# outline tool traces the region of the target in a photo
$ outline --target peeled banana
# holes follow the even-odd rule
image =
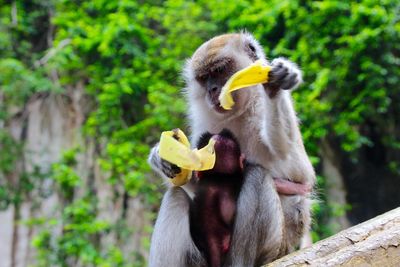
[[[159,145],[159,156],[165,160],[176,165],[181,168],[181,172],[172,179],[172,183],[177,186],[185,184],[191,177],[192,170],[196,170],[199,171],[212,169],[214,166],[216,158],[214,148],[215,140],[210,139],[208,145],[199,150],[195,149],[191,150],[189,141],[183,132],[179,129],[174,129],[176,130],[162,132]]]
[[[272,68],[270,66],[263,64],[261,60],[258,60],[246,68],[243,69],[237,72],[233,75],[231,77],[225,84],[222,89],[219,98],[220,103],[223,108],[227,110],[230,110],[234,104],[233,97],[232,99],[231,92],[246,87],[252,86],[261,83],[266,83],[268,80],[268,74]]]

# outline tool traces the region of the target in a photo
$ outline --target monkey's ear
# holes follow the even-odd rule
[[[202,134],[199,139],[196,146],[197,148],[201,148],[207,145],[210,139],[210,138],[214,135],[208,132],[206,132]]]
[[[244,168],[246,159],[245,160],[245,156],[243,153],[240,155],[239,162],[241,170],[245,169]]]

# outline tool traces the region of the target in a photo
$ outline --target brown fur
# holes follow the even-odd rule
[[[195,71],[201,73],[205,71],[210,65],[214,65],[215,62],[218,61],[222,49],[226,46],[228,42],[236,42],[240,41],[240,34],[225,34],[216,37],[210,40],[204,44],[196,50],[192,57],[192,66]]]

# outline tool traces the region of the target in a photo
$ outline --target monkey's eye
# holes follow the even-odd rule
[[[254,53],[256,53],[256,51],[255,47],[251,44],[248,45],[248,46],[250,50]]]
[[[254,60],[254,61],[258,59],[257,53],[255,52],[257,52],[255,46],[253,44],[249,43],[249,45],[248,43],[245,49],[250,58]]]
[[[198,75],[195,77],[198,82],[201,83],[205,83],[209,77],[209,75],[207,74],[203,74],[205,75]]]

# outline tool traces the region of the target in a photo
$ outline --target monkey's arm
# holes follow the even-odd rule
[[[284,226],[284,218],[279,198],[274,187],[273,179],[267,170],[258,165],[250,164],[246,166],[245,179],[239,196],[233,237],[230,252],[230,258],[231,262],[227,266],[237,267],[248,266],[259,266],[275,259],[283,253],[281,249]]]
[[[180,187],[174,187],[167,190],[166,194],[164,195],[158,216],[154,228],[151,241],[149,260],[149,267],[183,267],[204,266],[204,260],[201,254],[193,242],[190,232],[189,216],[190,196]]]
[[[293,152],[293,150],[298,150],[299,146],[297,145],[293,146],[293,144],[300,143],[302,144],[297,118],[294,110],[289,89],[292,89],[299,85],[302,80],[301,72],[297,66],[297,65],[286,59],[282,58],[276,58],[271,63],[272,68],[269,74],[269,81],[264,86],[266,92],[263,105],[264,107],[262,112],[264,116],[261,135],[262,135],[262,139],[272,153],[277,155],[281,158],[285,158],[287,154]]]
[[[302,77],[300,70],[295,64],[285,59],[279,58],[272,61],[272,69],[270,73],[270,82],[264,85],[266,92],[265,97],[264,124],[262,128],[261,136],[264,144],[269,148],[272,158],[275,158],[273,171],[275,177],[287,178],[288,180],[279,179],[274,181],[276,189],[280,196],[282,208],[285,214],[285,220],[286,236],[284,244],[288,251],[293,250],[300,240],[301,236],[305,237],[309,236],[310,218],[310,195],[316,179],[314,170],[305,150],[298,124],[298,120],[293,105],[289,89],[293,89],[301,83]]]
[[[301,83],[302,79],[301,72],[297,65],[286,59],[282,58],[278,58],[273,60],[271,64],[272,68],[270,72],[270,81],[264,85],[266,92],[264,99],[265,107],[263,112],[263,124],[261,128],[261,136],[264,144],[268,147],[272,157],[278,160],[274,163],[279,169],[284,170],[273,174],[286,179],[287,178],[301,184],[296,184],[278,183],[277,188],[282,194],[297,195],[296,190],[300,192],[309,190],[306,188],[298,188],[303,185],[312,188],[315,181],[315,173],[306,153],[299,128],[298,121],[293,105],[289,89],[293,89]],[[281,164],[281,166],[276,165]]]

